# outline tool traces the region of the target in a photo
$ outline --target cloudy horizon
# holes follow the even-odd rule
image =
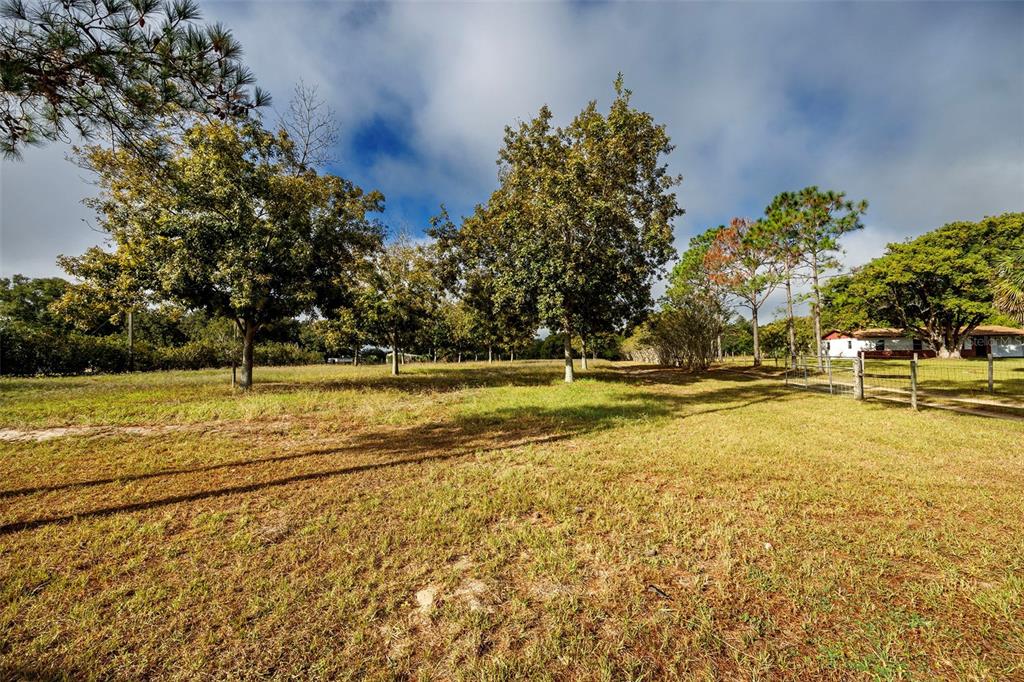
[[[612,98],[615,74],[621,71],[637,105],[665,124],[676,148],[667,161],[684,179],[677,192],[687,213],[675,223],[676,244],[681,252],[692,235],[737,216],[757,217],[776,193],[814,184],[871,202],[863,230],[844,241],[847,267],[880,255],[886,245],[957,220],[973,220],[1024,207],[1024,4],[694,4],[378,4],[319,2],[200,2],[206,21],[224,21],[246,48],[246,61],[276,100],[264,117],[272,123],[299,79],[316,87],[336,113],[342,132],[331,170],[386,195],[385,221],[393,230],[419,235],[443,202],[454,217],[466,215],[496,187],[496,158],[504,126],[532,117],[546,103],[563,124],[594,98],[604,109]],[[3,161],[0,173],[0,274],[62,275],[54,260],[58,254],[77,254],[103,240],[81,200],[95,192],[85,172],[64,159],[69,147],[59,144],[27,150],[23,161]]]

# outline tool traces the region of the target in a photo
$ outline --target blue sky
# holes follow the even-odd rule
[[[226,23],[246,47],[248,62],[282,111],[297,80],[316,85],[337,114],[342,134],[331,170],[386,194],[386,222],[394,229],[419,235],[442,201],[456,218],[486,199],[496,182],[495,159],[505,125],[530,117],[546,102],[564,123],[593,98],[603,107],[610,101],[615,73],[622,71],[638,105],[664,123],[678,148],[668,159],[672,170],[685,176],[678,195],[687,212],[676,224],[677,245],[683,248],[691,235],[736,216],[757,216],[776,192],[816,184],[870,201],[865,230],[846,241],[847,264],[857,264],[881,253],[886,243],[927,231],[947,222],[1024,209],[1024,3],[636,3],[468,3],[214,2],[199,0],[206,18]],[[63,160],[66,148],[56,145],[28,153],[24,162],[3,162],[0,215],[0,272],[56,275],[55,255],[78,253],[101,240],[80,200],[94,191],[82,171]]]

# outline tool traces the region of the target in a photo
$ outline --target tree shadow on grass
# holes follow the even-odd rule
[[[548,445],[589,433],[610,429],[638,419],[683,418],[743,409],[759,403],[803,399],[804,394],[742,381],[709,391],[681,395],[638,392],[617,397],[613,403],[564,405],[556,408],[529,406],[504,407],[464,416],[433,425],[358,434],[342,447],[311,449],[260,458],[242,458],[210,465],[25,488],[0,492],[0,498],[20,498],[31,501],[33,496],[108,485],[118,485],[108,497],[124,496],[125,490],[118,484],[147,479],[165,479],[162,496],[95,507],[93,501],[104,498],[92,489],[85,499],[94,505],[81,509],[77,497],[62,494],[58,500],[46,500],[47,515],[12,520],[0,526],[0,536],[86,519],[129,513],[226,496],[250,494],[274,488],[404,466],[436,464],[471,456],[486,456],[521,447]],[[243,472],[251,477],[262,474],[261,480],[239,485],[229,482]],[[220,473],[224,485],[195,490],[196,485],[209,485],[212,473]],[[370,459],[337,467],[338,457]]]
[[[301,381],[256,381],[253,388],[257,392],[281,393],[314,390],[324,391],[341,390],[395,391],[415,393],[450,392],[475,388],[507,386],[538,386],[553,385],[561,381],[561,376],[551,364],[530,363],[511,366],[465,366],[456,364],[448,365],[414,365],[404,368],[398,376],[393,376],[382,370],[377,375],[345,375],[346,368],[339,368],[339,373],[334,377]]]
[[[563,384],[563,367],[547,361],[528,361],[510,365],[412,365],[397,376],[382,373],[376,376],[338,376],[327,379],[289,382],[276,381],[256,382],[253,388],[259,393],[282,393],[315,390],[323,391],[342,390],[398,391],[410,393],[442,393],[468,389],[513,386],[553,386]],[[601,365],[585,371],[577,369],[576,378],[580,381],[597,381],[639,385],[684,385],[693,384],[707,378],[735,382],[754,382],[774,375],[767,370],[759,369],[752,371],[733,368],[716,368],[703,372],[692,372],[676,367],[638,364],[618,366]]]

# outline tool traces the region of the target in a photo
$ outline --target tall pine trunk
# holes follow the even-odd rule
[[[787,328],[789,351],[789,360],[791,361],[795,358],[797,353],[796,348],[795,327],[794,318],[792,288],[792,277],[788,270],[785,282],[787,305]]]
[[[586,338],[581,336],[581,369],[585,371],[589,369],[588,363]]]
[[[753,364],[755,367],[761,365],[760,345],[759,339],[758,316],[758,310],[757,306],[751,306],[752,316],[751,324],[752,326],[753,350]]]
[[[488,343],[488,363],[492,363],[493,361],[493,350],[492,346]]]
[[[353,366],[358,366],[359,362],[359,344],[355,344],[353,351]]]
[[[254,343],[257,328],[256,324],[247,320],[243,322],[243,341],[242,368],[240,384],[241,388],[247,390],[252,387],[253,379]]]
[[[399,373],[399,362],[397,341],[393,336],[391,345],[392,347],[392,353],[391,374],[397,376]]]
[[[564,379],[566,383],[571,383],[574,381],[573,360],[571,342],[571,333],[568,322],[566,323],[565,333],[563,345],[563,349],[565,365],[564,373]]]
[[[819,282],[818,262],[816,254],[812,254],[812,284],[814,297],[813,314],[815,341],[815,352],[817,360],[817,366],[820,371],[823,367],[821,348],[821,341],[822,335],[820,314],[821,308],[821,300]]]

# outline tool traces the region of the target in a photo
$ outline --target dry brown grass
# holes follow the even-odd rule
[[[0,443],[0,677],[138,678],[465,679],[808,679],[887,678],[1010,679],[1024,675],[1024,424],[928,412],[793,391],[751,376],[723,371],[695,378],[672,370],[603,365],[573,386],[561,386],[556,366],[526,363],[510,366],[420,366],[394,381],[379,368],[312,368],[266,371],[253,396],[233,397],[215,372],[0,383],[0,427],[25,431],[75,424],[90,429],[68,437]]]

